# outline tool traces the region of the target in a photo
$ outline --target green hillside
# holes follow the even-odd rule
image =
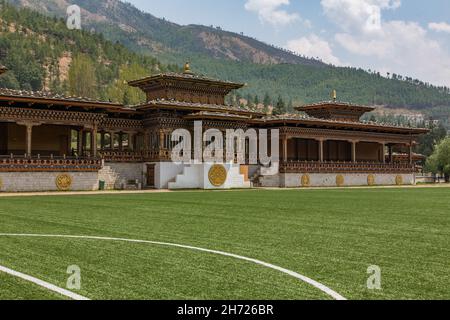
[[[134,53],[120,44],[115,44],[108,41],[101,35],[94,34],[84,31],[78,31],[68,30],[64,21],[56,18],[51,18],[27,9],[19,10],[3,3],[0,12],[0,63],[6,66],[10,70],[0,78],[0,87],[25,90],[48,90],[58,93],[131,103],[137,103],[144,98],[140,92],[127,86],[124,81],[166,70],[155,58]]]
[[[118,42],[135,52],[156,57],[161,61],[180,65],[187,59],[191,60],[194,71],[200,72],[209,76],[248,83],[247,87],[239,92],[239,96],[258,102],[264,100],[274,102],[281,98],[287,105],[291,100],[293,104],[313,102],[328,98],[331,90],[336,88],[340,99],[357,103],[402,108],[416,109],[434,115],[438,109],[441,119],[448,118],[450,103],[450,88],[432,86],[419,80],[392,74],[389,79],[379,73],[353,68],[340,68],[326,65],[316,60],[298,56],[291,52],[263,43],[245,35],[225,31],[218,27],[209,27],[196,25],[182,26],[141,11],[127,3],[116,0],[8,0],[16,6],[29,7],[51,16],[63,17],[68,4],[78,4],[83,10],[82,18],[84,28],[101,34],[114,43]]]

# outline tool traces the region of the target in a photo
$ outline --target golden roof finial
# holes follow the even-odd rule
[[[336,101],[337,99],[337,93],[335,89],[334,91],[333,89],[332,94],[333,101]]]
[[[192,71],[190,69],[190,63],[191,62],[187,61],[184,66],[184,72],[182,73],[187,74],[192,74]]]

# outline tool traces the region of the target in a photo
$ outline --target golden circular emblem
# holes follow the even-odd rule
[[[67,191],[71,188],[73,179],[72,178],[70,175],[66,174],[61,174],[57,176],[56,181],[56,185],[59,191]]]
[[[368,176],[367,181],[368,186],[371,186],[375,185],[375,176],[371,174],[371,175]]]
[[[306,174],[301,177],[301,185],[304,187],[309,187],[311,183],[311,180],[309,175]]]
[[[208,177],[211,184],[215,187],[220,187],[224,185],[226,181],[227,177],[227,172],[226,168],[222,165],[218,165],[216,164],[211,167],[209,171]]]
[[[342,187],[345,183],[345,179],[343,175],[338,175],[336,178],[336,184],[338,187]]]
[[[397,175],[395,181],[397,186],[403,185],[403,177],[401,175]]]

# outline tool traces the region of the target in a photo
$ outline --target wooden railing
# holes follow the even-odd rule
[[[397,163],[389,164],[369,162],[359,162],[355,163],[343,162],[284,162],[280,164],[280,172],[283,173],[399,173],[397,174],[406,173],[411,173],[415,172],[415,167],[413,164]]]
[[[171,152],[162,150],[160,151],[100,151],[99,156],[108,162],[151,162],[166,161],[170,161],[171,157]]]
[[[0,172],[40,172],[59,171],[63,172],[76,171],[84,172],[99,171],[103,165],[102,159],[98,158],[86,158],[64,157],[58,157],[24,156],[11,155],[7,156],[0,156]]]

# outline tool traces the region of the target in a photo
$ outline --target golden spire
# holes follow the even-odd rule
[[[336,90],[333,90],[332,93],[332,98],[334,102],[337,100],[337,94]]]
[[[194,73],[190,70],[190,62],[186,62],[184,66],[184,72],[182,73],[186,74],[190,74]]]

